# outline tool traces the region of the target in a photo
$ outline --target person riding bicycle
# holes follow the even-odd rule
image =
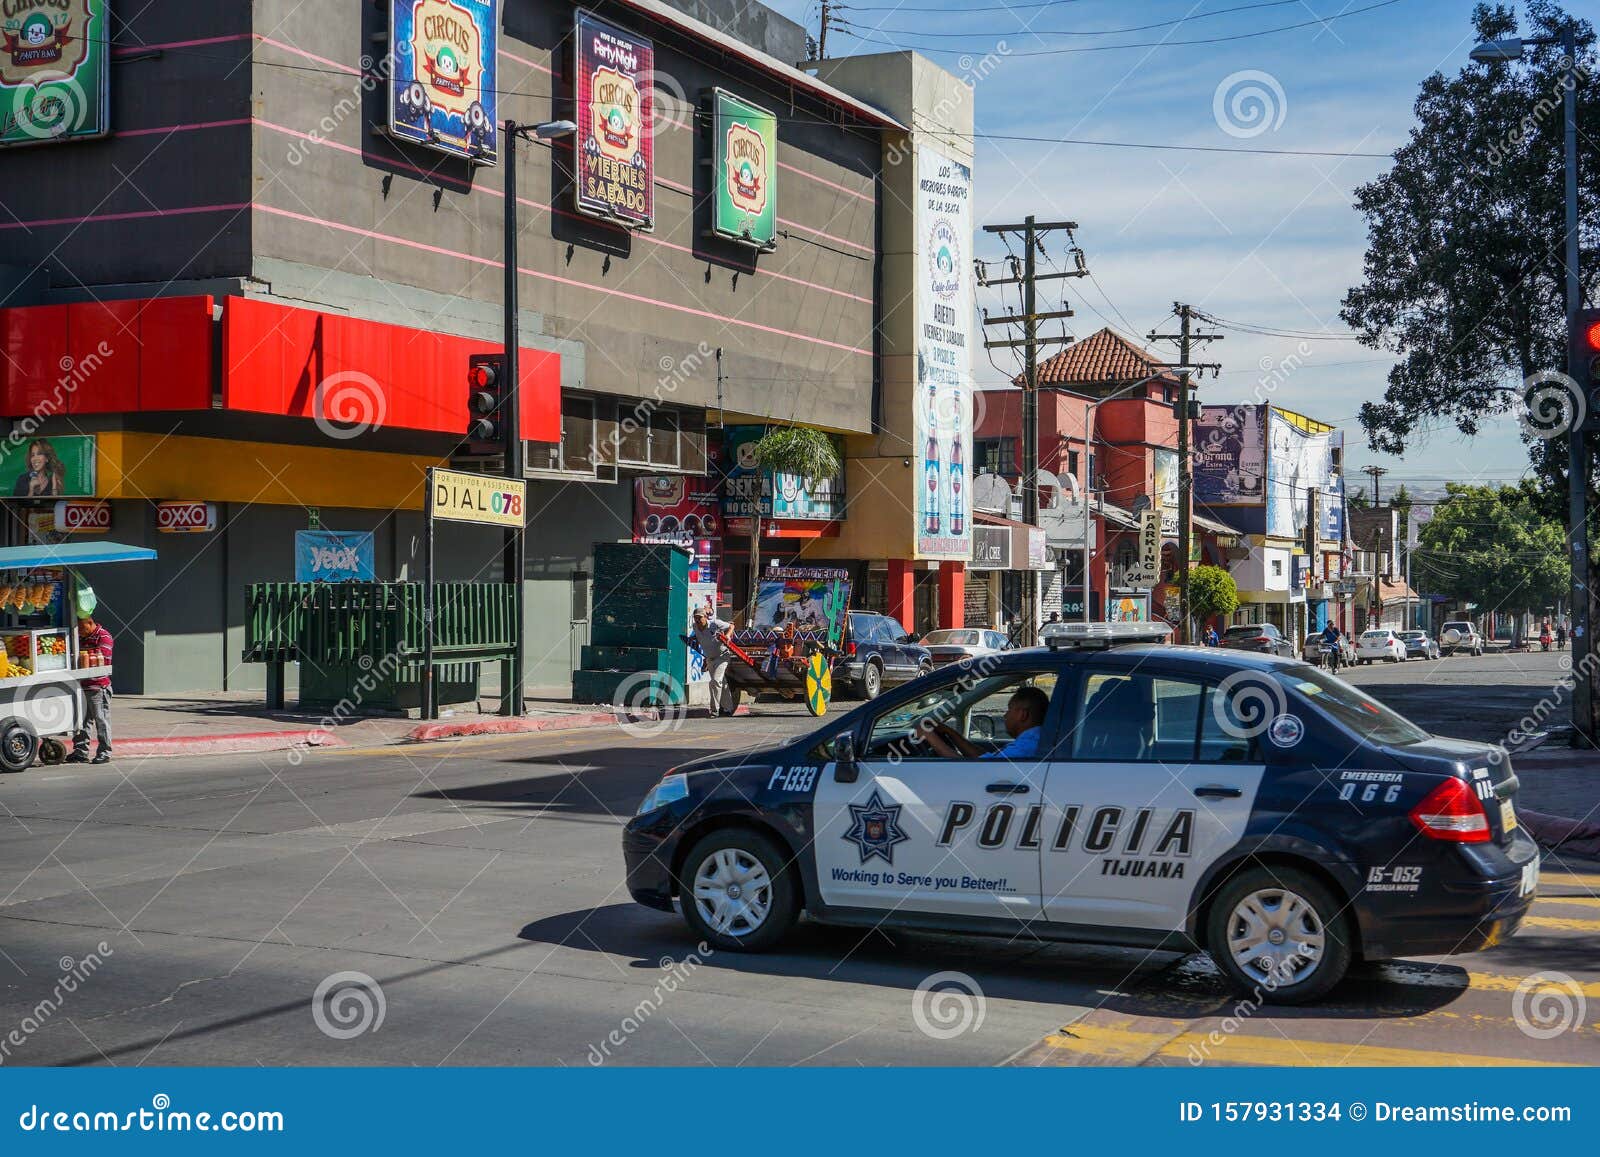
[[[1341,652],[1341,631],[1330,621],[1321,633],[1322,646],[1329,652],[1330,669],[1337,670],[1340,664]]]

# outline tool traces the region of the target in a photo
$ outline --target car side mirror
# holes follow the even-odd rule
[[[859,774],[856,746],[853,733],[845,732],[836,737],[834,741],[835,770],[833,775],[837,783],[852,783],[857,781]]]

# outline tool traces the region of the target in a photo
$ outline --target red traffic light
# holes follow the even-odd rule
[[[498,384],[498,368],[491,363],[482,362],[472,365],[469,369],[469,384],[478,389],[492,389]]]
[[[1584,339],[1590,350],[1595,351],[1600,351],[1600,320],[1593,320],[1584,331]]]

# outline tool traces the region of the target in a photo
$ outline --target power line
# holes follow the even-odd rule
[[[1071,48],[1059,48],[1007,53],[1009,58],[1051,56],[1143,48],[1164,48],[1216,44],[1256,38],[1314,26],[1324,26],[1335,20],[1343,19],[1397,4],[1402,0],[1380,0],[1374,4],[1325,17],[1272,28],[1230,35],[1184,40],[1165,40],[1114,45],[1100,45]],[[912,48],[932,54],[969,55],[960,49],[949,49],[917,43],[878,39],[853,30],[841,21],[835,24],[845,34],[867,43],[885,44],[900,48]]]
[[[1033,36],[1106,36],[1127,34],[1180,25],[1193,21],[1262,8],[1276,7],[1292,4],[1301,4],[1304,0],[1260,0],[1260,2],[1188,15],[1164,21],[1115,29],[1089,30],[1069,30],[1039,29],[1029,26],[1016,31]],[[873,30],[888,33],[908,32],[914,35],[953,38],[973,36],[973,32],[936,32],[913,29],[886,28],[876,24]],[[952,15],[961,15],[982,9],[963,8],[945,11]],[[850,6],[834,5],[835,8],[844,9]],[[915,11],[902,8],[894,11]]]

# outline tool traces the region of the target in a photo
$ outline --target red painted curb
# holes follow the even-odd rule
[[[531,718],[502,718],[422,723],[406,735],[404,742],[424,742],[482,735],[533,733],[619,725],[625,722],[654,720],[654,716],[625,714],[614,711],[599,712]],[[691,708],[686,713],[685,718],[710,718],[706,708]],[[734,714],[742,716],[750,714],[748,705],[741,705]]]
[[[118,755],[190,755],[277,750],[300,747],[347,746],[346,741],[334,733],[321,730],[296,730],[240,733],[219,735],[200,735],[115,739],[114,750]]]

